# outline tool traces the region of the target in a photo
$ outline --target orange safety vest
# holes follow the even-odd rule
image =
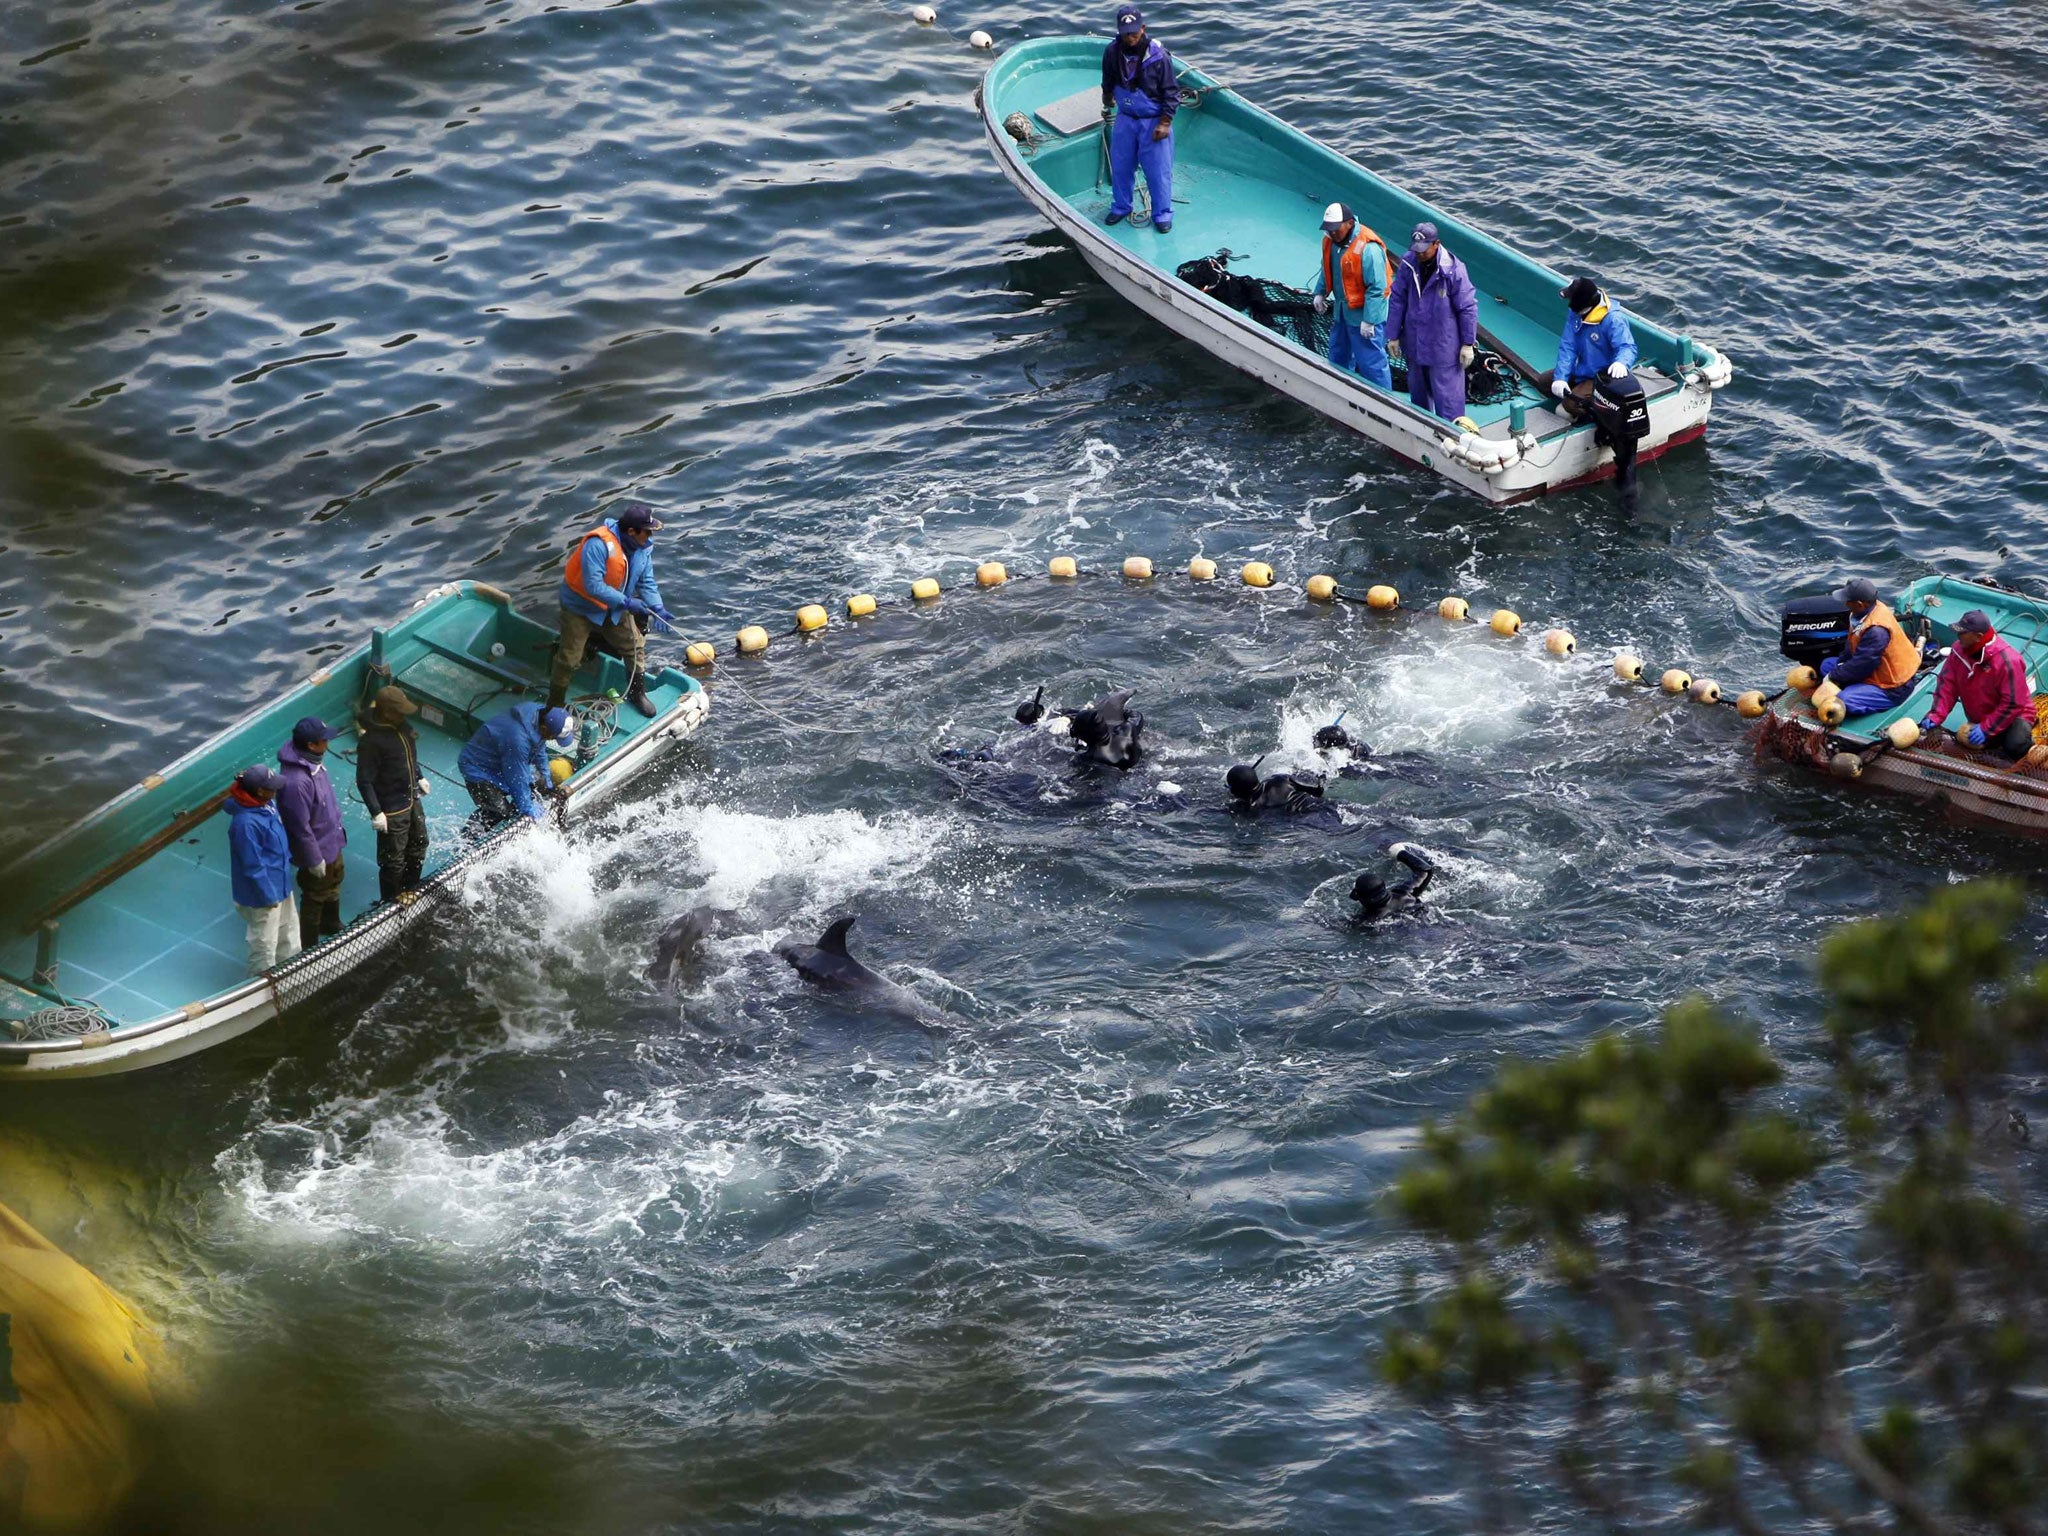
[[[1881,689],[1893,688],[1917,675],[1922,661],[1921,650],[1906,635],[1897,615],[1885,604],[1878,601],[1861,621],[1852,621],[1844,655],[1854,654],[1862,629],[1874,624],[1889,631],[1889,642],[1877,668],[1867,681]]]
[[[607,584],[616,590],[623,590],[628,570],[628,556],[620,540],[610,527],[601,524],[578,540],[570,553],[563,578],[572,591],[609,612],[610,607],[586,590],[582,570],[584,545],[593,537],[603,540],[608,550],[604,578]]]
[[[1370,296],[1386,296],[1387,289],[1383,288],[1375,295],[1367,289],[1364,276],[1364,248],[1367,243],[1378,245],[1382,251],[1387,281],[1391,281],[1394,263],[1386,243],[1359,220],[1354,219],[1354,237],[1342,255],[1341,270],[1342,289],[1348,309],[1362,310]],[[1326,291],[1336,293],[1338,286],[1338,275],[1333,269],[1334,240],[1326,233],[1323,244],[1323,270]]]

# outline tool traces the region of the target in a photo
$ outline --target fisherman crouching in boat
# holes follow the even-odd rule
[[[1594,413],[1594,394],[1604,380],[1613,385],[1629,377],[1640,355],[1624,313],[1589,276],[1579,275],[1561,292],[1569,311],[1561,337],[1554,370],[1536,380],[1538,387],[1550,391],[1568,416],[1577,421]],[[1625,512],[1636,510],[1636,439],[1620,435],[1611,444],[1615,457],[1617,494]]]
[[[385,685],[372,696],[370,714],[358,730],[357,787],[376,832],[380,901],[393,901],[420,885],[429,840],[425,809],[420,803],[431,787],[419,767],[416,733],[406,718],[418,712],[418,705],[397,685]]]
[[[1911,692],[1923,658],[1920,648],[1908,637],[1894,611],[1879,600],[1875,584],[1866,578],[1853,578],[1835,596],[1849,610],[1850,626],[1841,655],[1822,660],[1819,670],[1824,681],[1833,683],[1848,718],[1878,713],[1900,705]]]
[[[282,783],[277,799],[277,811],[287,833],[292,861],[298,870],[300,945],[307,949],[342,931],[341,896],[346,836],[338,799],[324,761],[334,732],[318,717],[306,716],[294,725],[291,741],[277,753]]]
[[[273,802],[284,783],[278,771],[261,763],[244,768],[230,791],[226,807],[230,815],[228,835],[232,899],[245,924],[249,975],[260,976],[277,964],[301,952],[298,916],[292,890],[289,839]]]
[[[1333,318],[1327,355],[1330,362],[1353,372],[1384,389],[1391,389],[1391,370],[1385,343],[1392,269],[1392,257],[1384,241],[1344,204],[1334,203],[1325,210],[1322,227],[1324,235],[1321,266],[1310,287],[1317,314],[1321,314],[1341,295],[1341,311]]]
[[[1972,609],[1955,622],[1955,642],[1941,670],[1931,708],[1920,723],[1923,731],[1931,733],[1944,725],[1953,707],[1960,703],[1967,724],[1956,732],[1958,741],[2016,762],[2027,755],[2033,746],[2034,704],[2020,653],[1994,633],[1990,618],[1981,610]]]
[[[541,821],[547,813],[535,787],[551,780],[546,744],[553,740],[566,747],[572,717],[566,708],[523,702],[486,723],[465,743],[457,763],[476,808],[465,828],[465,836],[483,837],[518,815]]]
[[[651,545],[654,533],[662,526],[646,503],[634,502],[584,535],[569,555],[560,589],[561,633],[552,672],[548,705],[565,705],[573,676],[593,638],[626,662],[629,671],[626,703],[650,719],[657,712],[646,690],[644,626],[654,618],[673,626],[673,618],[665,611],[653,571]]]
[[[1463,263],[1441,245],[1434,222],[1425,221],[1414,226],[1409,251],[1402,256],[1394,277],[1387,322],[1388,352],[1407,364],[1411,402],[1450,422],[1466,413],[1465,371],[1477,353],[1477,296]]]
[[[1180,96],[1174,64],[1164,45],[1148,37],[1143,14],[1135,7],[1122,7],[1116,14],[1116,37],[1105,49],[1102,68],[1102,103],[1105,118],[1115,114],[1107,127],[1113,202],[1104,223],[1113,227],[1129,217],[1133,209],[1136,170],[1143,167],[1155,231],[1165,235],[1172,227],[1173,122]]]

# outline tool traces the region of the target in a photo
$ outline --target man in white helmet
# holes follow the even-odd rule
[[[1318,315],[1336,304],[1340,310],[1332,319],[1328,357],[1334,365],[1348,369],[1384,389],[1391,389],[1391,371],[1384,338],[1392,260],[1386,243],[1341,203],[1333,203],[1324,211],[1322,262],[1310,288]]]

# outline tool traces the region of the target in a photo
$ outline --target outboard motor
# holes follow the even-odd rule
[[[1824,659],[1839,654],[1849,632],[1850,614],[1845,604],[1829,594],[1793,600],[1784,605],[1781,615],[1781,654],[1791,661],[1817,668]]]
[[[1632,373],[1612,380],[1603,371],[1596,379],[1591,405],[1597,429],[1607,443],[1614,446],[1639,443],[1650,434],[1650,418],[1646,395],[1641,384]]]

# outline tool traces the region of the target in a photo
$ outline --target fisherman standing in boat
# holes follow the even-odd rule
[[[2011,645],[1994,634],[1990,619],[1982,610],[1972,609],[1954,623],[1955,642],[1941,670],[1931,709],[1920,723],[1923,731],[1931,734],[1945,723],[1952,709],[1960,702],[1966,723],[1956,734],[1959,742],[2016,761],[2026,757],[2033,747],[2034,703],[2023,660]]]
[[[1116,37],[1105,49],[1102,70],[1103,116],[1115,115],[1107,126],[1113,202],[1104,223],[1115,226],[1132,214],[1136,171],[1143,166],[1154,228],[1163,235],[1172,229],[1173,121],[1180,97],[1175,67],[1164,45],[1148,37],[1142,12],[1126,5],[1116,15]]]
[[[1465,371],[1477,353],[1477,296],[1463,263],[1441,245],[1435,223],[1425,221],[1414,227],[1409,250],[1401,259],[1394,280],[1387,321],[1388,352],[1407,363],[1411,402],[1450,422],[1466,413]]]
[[[324,762],[333,733],[321,718],[308,715],[294,725],[291,741],[277,753],[282,781],[276,808],[287,834],[301,894],[299,932],[301,947],[308,949],[342,930],[341,903],[346,835],[337,796]]]
[[[249,975],[258,976],[301,951],[298,917],[292,891],[289,837],[273,803],[284,782],[278,771],[260,763],[244,768],[231,789],[227,803],[230,819],[228,835],[232,899],[245,923]]]
[[[380,901],[393,901],[420,885],[428,842],[426,815],[420,800],[431,788],[419,765],[416,731],[407,721],[420,707],[397,685],[385,685],[372,696],[370,715],[358,733],[357,787],[376,832]]]
[[[1906,635],[1893,609],[1880,601],[1874,583],[1865,578],[1850,579],[1836,595],[1851,615],[1842,654],[1821,661],[1820,677],[1834,685],[1848,718],[1878,713],[1902,704],[1912,690],[1922,662],[1921,648]]]
[[[1391,389],[1391,372],[1385,342],[1392,260],[1385,242],[1344,204],[1331,204],[1324,214],[1322,262],[1311,288],[1317,313],[1322,314],[1341,293],[1342,308],[1331,325],[1328,360],[1385,389]]]
[[[559,592],[561,627],[548,698],[549,706],[565,705],[572,679],[594,637],[626,662],[629,674],[625,700],[644,717],[652,718],[656,710],[646,691],[644,624],[655,618],[672,625],[654,577],[651,552],[652,535],[662,526],[645,503],[631,502],[615,518],[603,521],[583,536],[569,555]]]

